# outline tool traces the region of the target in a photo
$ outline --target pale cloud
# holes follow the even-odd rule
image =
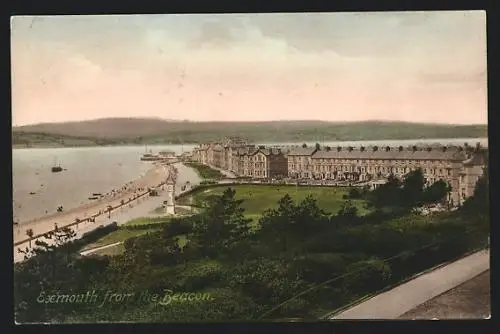
[[[145,15],[94,17],[88,16],[69,17],[17,18],[12,21],[13,122],[20,123],[84,119],[96,117],[145,116],[199,120],[255,120],[312,118],[335,121],[373,119],[399,119],[409,121],[427,121],[469,123],[486,122],[486,33],[484,12],[458,13],[422,13],[239,14],[235,15]]]

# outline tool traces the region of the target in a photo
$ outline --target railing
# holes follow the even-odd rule
[[[104,214],[109,213],[113,211],[140,199],[151,192],[148,190],[144,192],[137,195],[137,196],[127,200],[115,206],[115,207],[111,206],[110,209],[105,211],[101,213],[97,213],[91,216],[57,228],[57,229],[68,228],[82,223],[89,222],[91,219],[96,218]],[[55,227],[54,229],[43,233],[38,234],[34,236],[14,243],[14,246],[18,246],[25,243],[35,240],[41,237],[45,236],[49,233],[56,231]],[[166,183],[162,181],[156,188],[160,187]]]

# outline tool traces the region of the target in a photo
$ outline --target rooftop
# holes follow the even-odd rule
[[[292,148],[287,154],[287,155],[292,156],[309,156],[315,153],[318,150],[314,147],[308,147],[304,148],[300,147],[295,147],[297,148]]]
[[[391,148],[389,151],[384,148],[378,148],[378,150],[368,149],[363,150],[359,149],[354,149],[350,151],[344,148],[339,151],[335,148],[334,148],[329,151],[322,150],[315,153],[312,158],[316,159],[321,158],[352,159],[376,159],[380,160],[387,159],[422,160],[441,160],[462,161],[466,159],[465,153],[454,150],[445,150],[447,151],[439,150],[417,150],[415,151],[406,149],[400,150],[397,148]]]

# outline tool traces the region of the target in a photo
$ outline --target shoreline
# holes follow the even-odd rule
[[[138,144],[134,143],[126,144],[101,145],[78,145],[74,146],[52,145],[35,145],[31,146],[21,145],[12,145],[12,149],[18,150],[23,149],[44,149],[67,148],[92,148],[115,147],[144,147],[146,144],[148,147],[152,147],[161,146],[159,147],[168,146],[197,145],[197,142],[189,143],[191,142],[186,142],[182,143],[167,143],[145,144]]]
[[[60,227],[66,226],[75,223],[77,218],[83,222],[89,218],[95,218],[107,215],[106,208],[111,205],[115,209],[121,205],[122,199],[125,206],[132,199],[141,199],[147,191],[147,188],[154,188],[160,186],[166,177],[166,171],[163,166],[158,166],[152,165],[150,169],[142,176],[125,184],[118,189],[124,192],[117,192],[114,197],[112,194],[115,189],[105,194],[109,196],[92,202],[69,209],[66,211],[45,215],[38,218],[23,222],[13,225],[14,243],[30,238],[26,234],[27,229],[33,229],[34,236],[46,233],[54,229],[55,222]]]
[[[73,146],[55,145],[35,145],[27,147],[25,144],[18,144],[12,145],[12,149],[43,149],[66,148],[88,148],[111,147],[134,147],[136,146],[141,147],[145,145],[153,147],[158,146],[170,146],[193,145],[197,146],[198,142],[184,142],[180,143],[142,143],[140,144],[132,143],[101,145],[77,145]],[[424,138],[384,139],[358,139],[350,140],[346,139],[342,140],[331,140],[327,139],[321,141],[326,143],[359,142],[377,142],[400,141],[409,142],[407,141],[417,142],[422,141],[426,142],[431,141],[436,141],[436,142],[453,140],[478,141],[486,141],[486,146],[488,142],[488,137],[452,137],[438,138],[426,137]],[[299,145],[305,142],[308,143],[312,143],[316,141],[305,139],[296,142],[292,140],[288,140],[274,141],[270,143],[265,143],[262,145],[279,145],[288,144]]]

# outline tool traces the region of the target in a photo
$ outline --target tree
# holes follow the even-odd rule
[[[34,234],[34,233],[33,229],[30,229],[26,230],[26,235],[30,238],[29,242],[29,246],[31,249],[31,239],[33,238]]]
[[[440,180],[425,188],[421,198],[424,203],[441,203],[447,199],[448,195],[451,191],[451,186],[444,181]]]
[[[414,205],[418,205],[422,198],[422,194],[424,187],[425,182],[423,172],[419,167],[416,171],[412,171],[405,175],[404,180],[402,186],[403,204],[409,207],[413,207]]]
[[[348,292],[355,295],[359,294],[361,295],[375,292],[383,288],[391,277],[391,269],[389,265],[381,259],[373,258],[369,260],[357,262],[352,264],[347,267],[347,273],[350,274],[344,278],[343,285],[344,289]]]
[[[367,199],[370,205],[376,208],[380,209],[386,207],[396,207],[402,205],[402,191],[401,187],[402,185],[401,181],[392,174],[390,174],[388,178],[386,183],[381,185],[367,194]]]
[[[343,203],[341,208],[338,212],[338,216],[347,217],[357,217],[358,210],[356,206],[353,205],[352,201],[348,200]]]
[[[241,206],[243,200],[237,200],[234,198],[236,191],[228,187],[212,204],[205,212],[195,217],[193,232],[194,241],[206,256],[214,256],[231,248],[237,243],[247,237],[250,232],[250,224],[251,220],[244,217],[244,210]]]
[[[478,180],[475,187],[473,195],[466,200],[463,204],[461,210],[466,213],[475,214],[483,216],[489,216],[489,171],[487,165],[483,170],[483,174]]]
[[[24,255],[25,261],[15,264],[14,269],[14,306],[16,314],[16,320],[22,322],[47,322],[60,317],[61,312],[66,312],[70,311],[68,304],[64,304],[64,310],[53,307],[48,308],[47,304],[37,302],[37,299],[41,293],[49,294],[54,291],[71,291],[75,286],[74,282],[79,276],[78,269],[76,266],[76,255],[70,243],[68,243],[75,235],[74,231],[65,227],[48,233],[44,236],[48,240],[52,240],[51,244],[45,241],[39,239],[35,241],[35,247],[17,250]]]
[[[286,193],[278,202],[278,206],[276,209],[272,209],[265,211],[259,220],[260,229],[259,230],[259,234],[264,240],[268,240],[269,246],[277,246],[281,251],[286,252],[288,248],[292,230],[292,225],[295,224],[296,208],[290,195]]]
[[[315,144],[315,149],[318,150],[322,149],[321,148],[321,145],[318,143]]]
[[[292,214],[291,220],[295,222],[295,226],[292,226],[293,231],[290,232],[295,233],[295,237],[299,238],[303,238],[317,231],[317,226],[323,221],[327,219],[327,215],[318,205],[316,199],[311,195],[309,195],[297,205],[295,207]]]

